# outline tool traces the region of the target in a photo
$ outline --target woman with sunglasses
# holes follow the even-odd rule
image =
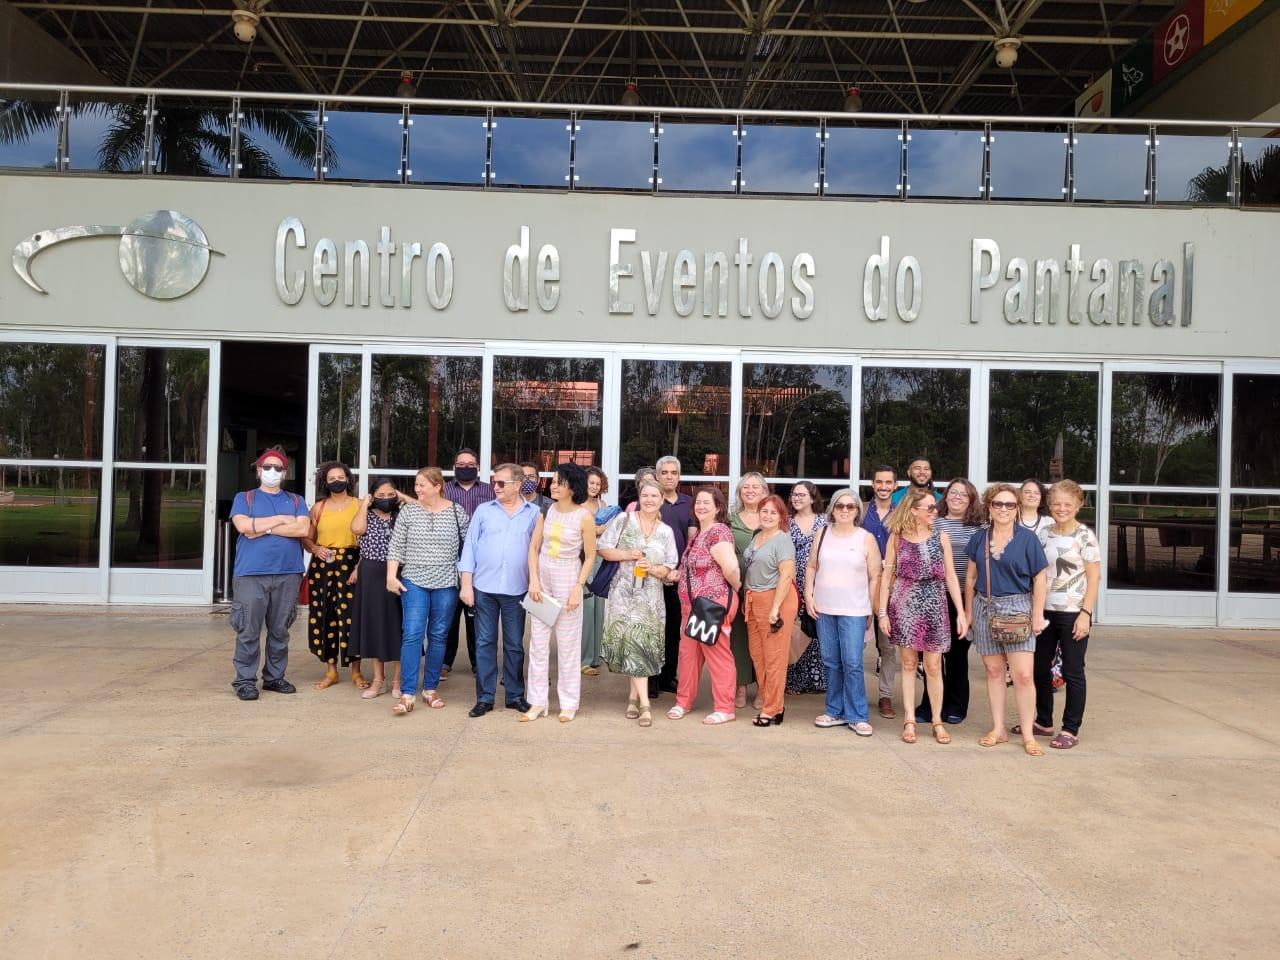
[[[1030,756],[1043,756],[1044,752],[1034,739],[1035,689],[1033,679],[1033,664],[1036,635],[1045,630],[1046,574],[1047,560],[1039,539],[1029,530],[1018,523],[1019,500],[1017,488],[1008,483],[989,486],[983,497],[990,526],[971,539],[965,549],[968,560],[965,590],[965,612],[973,626],[971,638],[984,662],[992,719],[992,729],[978,741],[984,748],[1007,742],[1005,667],[1011,675],[1024,750]],[[993,635],[990,616],[1008,617],[1021,615],[1030,617],[1030,630],[1024,642],[1000,643]]]
[[[943,686],[941,656],[950,649],[951,635],[946,603],[948,594],[957,608],[963,607],[949,536],[933,528],[939,512],[932,489],[909,488],[889,517],[887,526],[890,532],[880,590],[879,623],[899,650],[904,707],[914,704],[917,660],[923,654],[926,685],[930,693],[932,734],[939,745],[952,742],[941,717]],[[907,743],[916,743],[916,722],[914,718],[904,721],[901,739]],[[957,618],[958,633],[963,637],[968,631],[966,616],[961,612]]]
[[[825,712],[814,720],[815,726],[826,728],[847,724],[858,736],[872,736],[862,658],[872,609],[872,598],[877,596],[881,572],[881,556],[875,537],[860,526],[861,507],[856,491],[848,488],[834,494],[826,523],[815,535],[807,567],[805,583],[805,606],[816,619],[819,643],[826,672]]]

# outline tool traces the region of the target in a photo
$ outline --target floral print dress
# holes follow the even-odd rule
[[[797,694],[826,692],[826,672],[818,640],[814,637],[796,662],[788,667],[785,691]],[[805,534],[793,518],[789,523],[789,529],[796,553],[796,584],[802,601],[804,596],[807,564],[816,534],[826,525],[826,515],[818,515],[809,533]]]
[[[662,668],[665,657],[665,606],[662,583],[654,576],[645,577],[637,587],[634,573],[635,561],[621,561],[607,597],[601,655],[611,670],[632,677],[655,677]],[[625,513],[613,518],[599,542],[598,547],[628,551],[642,549],[651,567],[659,564],[674,568],[678,562],[674,535],[669,526],[658,520],[650,536],[644,537],[638,513]]]
[[[946,567],[939,532],[935,530],[922,542],[914,543],[900,536],[896,540],[897,555],[895,577],[889,602],[889,612],[892,642],[901,647],[910,647],[919,652],[947,652],[951,645],[950,623],[946,601]]]

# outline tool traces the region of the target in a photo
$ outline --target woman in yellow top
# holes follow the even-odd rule
[[[351,681],[361,690],[370,686],[360,672],[360,658],[348,655],[359,554],[358,539],[351,528],[359,507],[359,500],[354,497],[354,479],[346,464],[333,461],[321,464],[316,473],[317,503],[311,508],[311,534],[302,544],[312,555],[307,577],[310,597],[308,639],[310,651],[327,666],[326,676],[314,684],[317,689],[324,689],[339,682],[338,666],[351,664]]]

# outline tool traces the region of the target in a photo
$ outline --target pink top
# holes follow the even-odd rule
[[[860,527],[854,529],[851,535],[841,536],[832,525],[824,529],[817,553],[818,569],[813,586],[814,601],[821,613],[839,616],[870,616],[872,612],[869,588],[866,551],[868,540],[875,540],[868,532]]]

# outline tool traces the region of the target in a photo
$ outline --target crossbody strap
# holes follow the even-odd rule
[[[985,588],[986,598],[989,604],[991,601],[991,576],[990,571],[991,537],[992,533],[989,528],[987,534],[984,539],[985,549]]]

